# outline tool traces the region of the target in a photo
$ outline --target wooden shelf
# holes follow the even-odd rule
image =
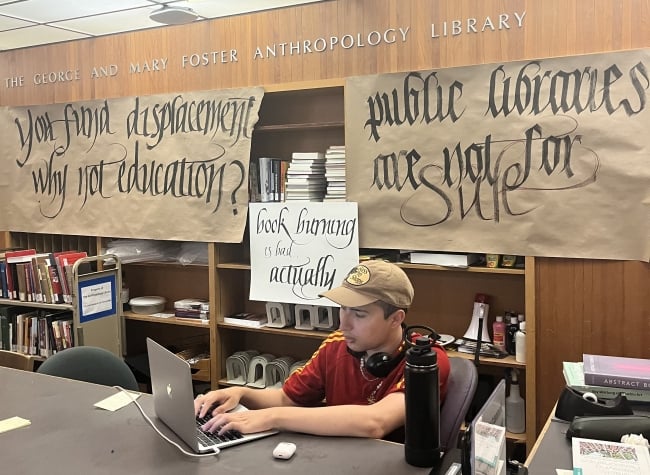
[[[182,264],[177,261],[136,261],[138,262],[122,263],[122,267],[127,266],[159,267],[166,268],[171,268],[175,267],[182,268],[190,268],[207,269],[209,265],[205,264]]]
[[[260,125],[255,127],[254,133],[275,132],[288,132],[310,130],[342,128],[344,127],[344,121],[333,121],[331,122],[307,123]]]
[[[67,309],[72,310],[73,306],[70,304],[55,304],[36,302],[30,302],[18,300],[10,299],[6,299],[2,298],[0,301],[0,305],[8,305],[28,307],[44,309],[59,309],[63,310]]]
[[[519,434],[506,431],[506,439],[509,441],[517,443],[525,443],[527,442],[527,438],[525,433],[523,433]]]
[[[433,271],[469,272],[474,273],[501,274],[514,275],[525,275],[525,269],[509,268],[468,267],[464,268],[447,267],[429,264],[417,264],[401,262],[397,262],[396,264],[403,269],[411,269]]]
[[[209,320],[193,319],[189,318],[167,317],[169,318],[158,317],[151,315],[140,314],[130,311],[126,311],[122,313],[126,320],[131,320],[173,325],[204,328],[209,329]]]
[[[217,263],[217,268],[222,269],[247,270],[251,270],[251,267],[249,263],[234,262],[223,262],[218,264]]]
[[[505,358],[495,358],[480,356],[479,362],[484,365],[501,367],[510,368],[516,368],[520,369],[525,370],[527,364],[523,363],[517,362],[514,356],[510,355]],[[470,360],[474,360],[474,354],[459,352],[454,349],[448,349],[447,353],[449,357],[457,357]]]
[[[464,268],[457,268],[425,264],[415,264],[400,262],[396,262],[396,265],[404,269],[408,269],[432,271],[453,272],[462,272],[491,274],[516,275],[525,275],[525,269],[503,268],[472,267]],[[250,270],[251,268],[250,263],[238,262],[222,262],[217,264],[217,268],[224,269]]]
[[[308,330],[301,330],[290,327],[281,328],[267,327],[252,327],[230,324],[220,322],[216,325],[221,329],[225,329],[238,331],[253,332],[269,334],[309,338],[320,340],[325,339],[330,332],[326,331]]]

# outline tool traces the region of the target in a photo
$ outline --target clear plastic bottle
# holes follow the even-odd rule
[[[515,334],[515,358],[517,362],[524,363],[526,362],[526,325],[525,321],[521,321],[519,325],[519,330]]]
[[[510,393],[506,400],[506,430],[513,433],[525,433],[525,402],[521,396],[518,381],[518,373],[516,369],[513,369],[511,375]]]
[[[506,352],[505,337],[506,339],[506,325],[503,320],[503,316],[496,316],[496,320],[493,324],[493,341],[494,345],[504,352]]]

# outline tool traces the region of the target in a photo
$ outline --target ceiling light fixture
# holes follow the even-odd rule
[[[168,25],[177,25],[191,23],[200,17],[195,11],[188,7],[170,6],[166,5],[151,12],[149,18],[153,21]]]

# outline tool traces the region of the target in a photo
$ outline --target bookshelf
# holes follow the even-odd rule
[[[512,357],[502,359],[480,358],[479,372],[499,378],[503,377],[507,369],[516,368],[520,370],[520,381],[527,404],[527,434],[508,434],[508,440],[516,444],[534,440],[536,435],[535,421],[534,322],[534,258],[527,256],[525,269],[471,267],[467,269],[456,269],[424,264],[399,263],[412,281],[415,288],[415,299],[407,317],[408,324],[423,324],[434,328],[441,333],[462,337],[470,322],[473,302],[476,292],[490,295],[490,319],[485,323],[491,328],[494,317],[510,310],[525,313],[530,336],[527,343],[527,364],[519,363]],[[220,386],[226,386],[225,362],[227,357],[236,351],[251,349],[280,356],[309,357],[325,337],[327,332],[297,330],[293,328],[249,328],[225,324],[222,317],[239,312],[264,313],[264,302],[249,301],[248,296],[250,281],[250,264],[247,235],[241,244],[217,244],[215,250],[214,272],[216,312],[216,354],[218,377],[216,383]],[[324,151],[329,145],[344,144],[343,111],[343,86],[321,84],[317,89],[292,91],[276,91],[266,94],[260,112],[260,119],[254,133],[251,157],[270,156],[289,159],[293,151]],[[473,355],[461,353],[452,350],[449,355],[472,359]]]
[[[139,261],[122,264],[124,283],[129,290],[129,298],[154,295],[164,297],[166,301],[165,307],[161,313],[174,315],[174,302],[186,298],[204,299],[209,301],[212,315],[214,303],[210,296],[210,289],[213,285],[210,279],[209,264],[182,264],[176,261]],[[127,310],[123,312],[126,337],[126,356],[137,358],[146,353],[146,338],[149,337],[177,352],[190,348],[213,355],[215,345],[215,329],[210,320],[206,321],[190,318],[164,317],[142,314]],[[191,367],[199,370],[193,373],[193,380],[208,383],[212,388],[216,386],[216,375],[210,358],[204,358]],[[109,238],[98,238],[103,249],[108,245]],[[214,243],[207,243],[208,258],[215,248]]]
[[[132,297],[147,295],[162,295],[167,299],[168,307],[176,300],[189,297],[206,298],[210,301],[210,321],[209,325],[175,318],[161,318],[124,311],[127,355],[145,352],[145,337],[149,336],[164,345],[177,345],[181,342],[199,342],[208,346],[210,355],[209,368],[203,367],[201,377],[213,388],[225,385],[225,360],[235,351],[253,348],[279,356],[290,356],[300,359],[310,357],[328,332],[282,329],[241,327],[223,323],[224,316],[240,312],[264,313],[264,302],[249,301],[250,271],[248,239],[246,233],[241,244],[208,243],[209,264],[184,266],[165,262],[141,262],[123,265],[124,277]],[[431,265],[400,263],[414,284],[416,297],[407,317],[408,324],[423,324],[434,328],[440,333],[462,336],[469,324],[475,293],[490,294],[490,328],[495,315],[511,310],[525,313],[528,327],[527,364],[517,363],[514,358],[498,359],[481,358],[480,372],[502,377],[507,368],[520,368],[521,383],[527,406],[527,434],[509,434],[508,441],[519,443],[533,441],[536,435],[534,298],[535,280],[535,259],[527,256],[525,269],[480,268],[452,269]],[[315,83],[315,88],[275,89],[266,93],[260,111],[260,118],[252,137],[251,160],[267,155],[288,160],[293,152],[325,151],[331,145],[344,144],[343,84],[339,80]],[[103,249],[108,238],[87,238],[89,247]],[[472,355],[452,352],[451,355],[472,359]],[[31,238],[47,242],[49,238],[33,234]]]
[[[77,256],[75,263],[68,267],[65,262],[54,264],[54,256],[49,253],[61,250],[54,249],[36,250],[28,238],[24,246],[16,246],[26,249],[24,256],[33,260],[24,262],[24,267],[13,267],[10,278],[9,257],[7,252],[7,268],[3,275],[3,286],[9,287],[8,282],[17,280],[17,272],[23,273],[21,288],[16,289],[17,298],[0,298],[2,308],[2,331],[3,349],[29,355],[41,361],[54,353],[71,347],[88,345],[103,348],[117,355],[121,355],[123,341],[120,292],[121,284],[119,259],[115,259],[112,269],[102,269],[100,263],[104,258],[75,252],[66,256]],[[55,288],[54,283],[66,280],[66,287]],[[37,267],[37,256],[44,259]],[[54,303],[58,297],[61,303]]]

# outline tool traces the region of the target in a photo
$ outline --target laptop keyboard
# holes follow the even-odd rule
[[[211,418],[210,411],[206,416],[202,418],[196,417],[197,436],[198,440],[204,445],[209,446],[228,442],[243,438],[243,436],[239,431],[233,430],[227,431],[219,436],[218,429],[213,433],[201,430],[201,427]]]

